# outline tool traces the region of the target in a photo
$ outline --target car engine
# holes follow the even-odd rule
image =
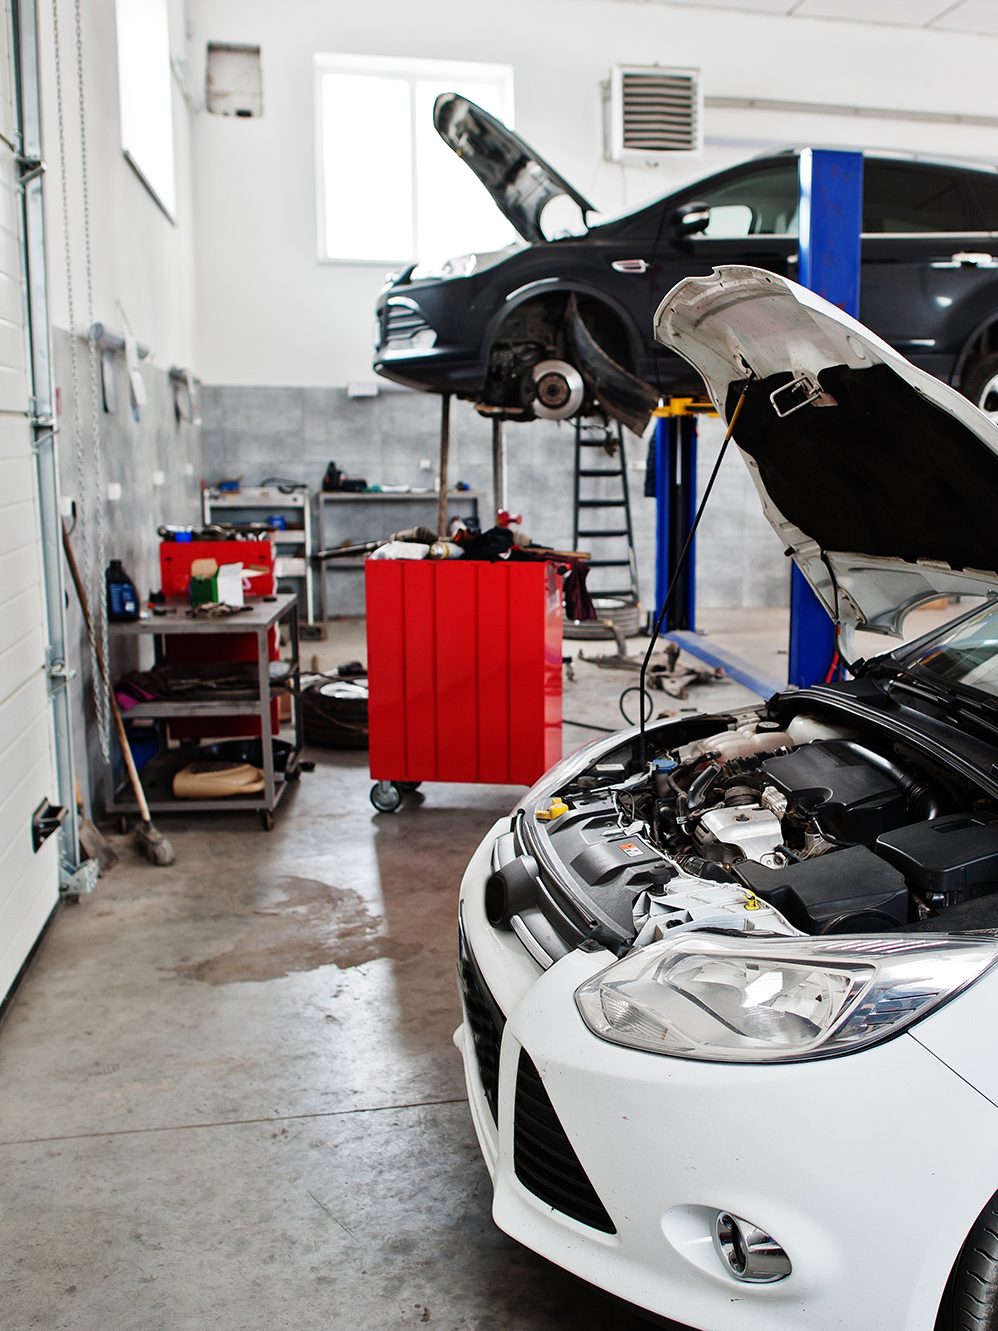
[[[573,780],[551,809],[534,812],[593,937],[618,950],[655,941],[674,929],[705,928],[806,935],[998,926],[998,811],[976,790],[880,733],[863,734],[800,714],[786,725],[762,715],[656,755],[648,768],[635,774],[624,753],[602,758]]]

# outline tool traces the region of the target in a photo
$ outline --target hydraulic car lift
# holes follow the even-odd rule
[[[859,309],[863,155],[857,152],[808,149],[800,156],[798,282],[855,316]],[[656,584],[657,604],[661,604],[689,532],[696,509],[697,416],[715,414],[709,400],[676,397],[655,411]],[[788,683],[802,687],[834,677],[839,672],[834,623],[795,564],[791,576]],[[765,677],[737,657],[707,645],[695,634],[695,551],[693,547],[664,627],[667,635],[693,656],[724,669],[728,676],[764,697],[783,687],[781,682]]]

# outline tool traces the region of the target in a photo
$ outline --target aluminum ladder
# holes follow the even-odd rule
[[[606,419],[577,417],[575,421],[575,455],[573,501],[573,548],[590,550],[593,556],[588,565],[593,571],[605,569],[622,571],[604,586],[591,575],[587,587],[601,611],[604,601],[636,607],[639,599],[639,592],[623,430],[619,422],[612,426]],[[602,459],[595,453],[601,449]]]

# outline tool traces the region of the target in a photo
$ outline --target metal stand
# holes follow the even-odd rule
[[[505,420],[495,415],[492,419],[493,496],[496,513],[508,508],[506,465]]]
[[[800,195],[799,282],[856,317],[859,311],[863,162],[862,153],[807,149],[800,155],[799,182]],[[839,674],[836,658],[836,628],[825,608],[795,564],[791,578],[789,657],[789,683],[802,688]]]
[[[707,399],[675,398],[656,409],[655,454],[656,541],[656,605],[661,606],[673,577],[692,525],[697,506],[697,416],[717,415]],[[696,545],[690,550],[684,573],[674,595],[664,628],[665,632],[695,629]]]
[[[450,394],[443,394],[441,401],[441,419],[439,465],[438,492],[439,491],[436,531],[441,539],[447,537],[448,481],[450,435]]]

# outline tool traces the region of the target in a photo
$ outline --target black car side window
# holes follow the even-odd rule
[[[703,235],[708,238],[725,239],[754,235],[796,235],[798,198],[797,158],[788,158],[786,162],[744,173],[720,186],[706,189],[698,198],[710,206],[710,221]]]
[[[967,232],[970,228],[965,198],[958,175],[947,170],[897,163],[876,162],[868,159],[864,166],[863,233],[914,233]]]
[[[988,231],[998,232],[998,174],[992,175],[982,173],[972,176],[972,186],[977,198],[980,210],[983,216],[983,228]]]

